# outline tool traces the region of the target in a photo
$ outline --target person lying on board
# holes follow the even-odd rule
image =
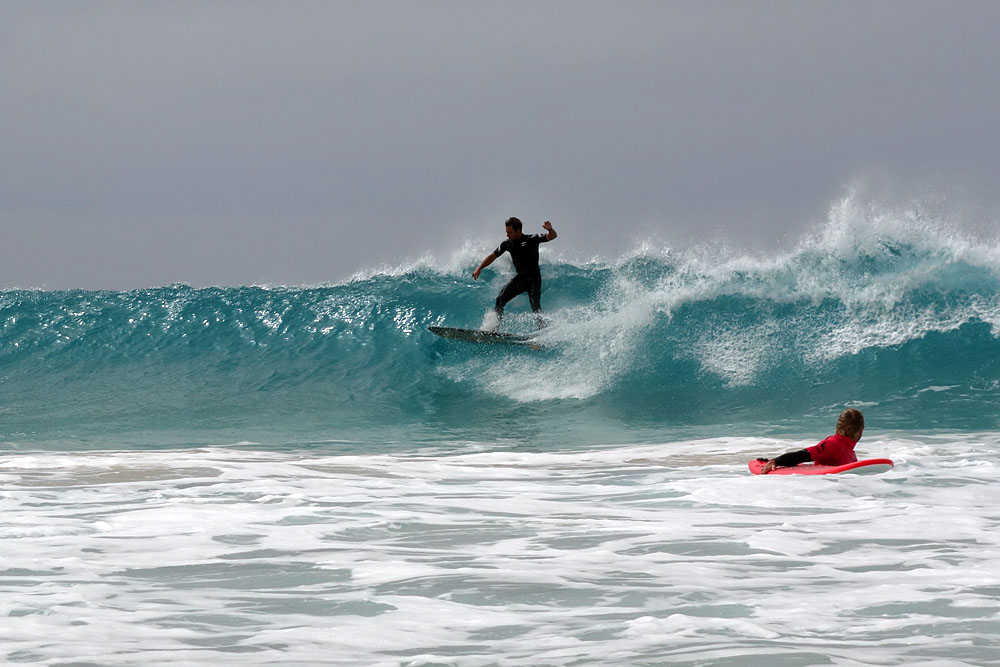
[[[768,459],[760,474],[766,474],[778,467],[791,467],[811,461],[816,464],[834,466],[848,464],[858,460],[854,450],[864,431],[864,417],[860,410],[850,408],[844,410],[839,416],[836,427],[836,434],[828,437],[814,446],[786,453],[772,459]]]

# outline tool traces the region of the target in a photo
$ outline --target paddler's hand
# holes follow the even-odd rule
[[[542,225],[543,229],[547,231],[551,231],[552,229],[552,223],[549,221],[545,221]]]
[[[477,281],[481,273],[481,269],[477,268],[472,273],[472,277]]]
[[[767,474],[776,468],[775,459],[770,459],[761,470],[760,474]]]

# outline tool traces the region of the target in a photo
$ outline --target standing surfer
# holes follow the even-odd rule
[[[515,276],[505,285],[496,298],[495,309],[497,320],[494,328],[498,328],[506,304],[519,294],[527,292],[532,310],[536,316],[536,323],[540,329],[545,324],[540,314],[541,275],[539,265],[539,244],[556,239],[557,235],[550,221],[544,222],[542,226],[548,234],[526,235],[522,233],[522,223],[518,218],[510,217],[505,224],[507,239],[488,255],[472,273],[473,278],[477,281],[482,270],[491,264],[505,252],[509,252],[516,272]]]

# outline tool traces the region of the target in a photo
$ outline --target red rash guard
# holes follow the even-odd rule
[[[856,441],[846,436],[840,435],[832,435],[815,445],[806,449],[814,463],[822,465],[841,465],[858,461],[855,452]]]

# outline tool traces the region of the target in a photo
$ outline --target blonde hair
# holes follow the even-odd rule
[[[860,410],[850,408],[844,410],[840,415],[837,422],[836,430],[836,434],[846,436],[857,440],[865,426],[864,417]]]

